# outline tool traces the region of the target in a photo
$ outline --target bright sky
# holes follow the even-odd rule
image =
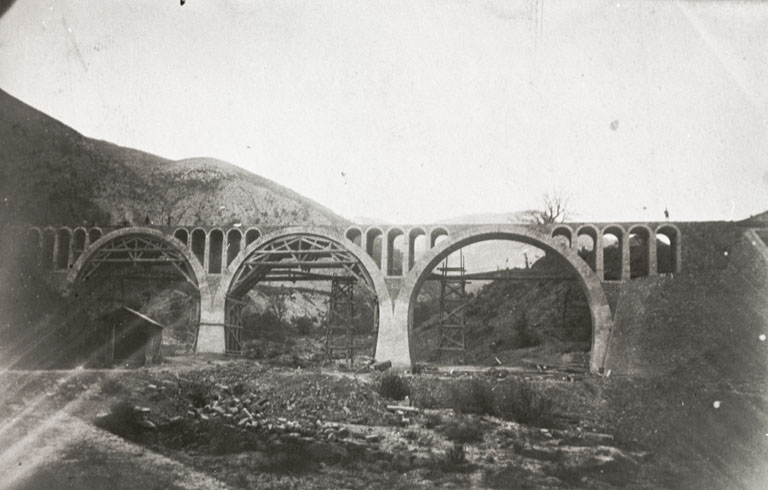
[[[394,222],[428,222],[463,214],[515,211],[537,206],[545,190],[564,189],[581,220],[659,220],[668,206],[672,220],[739,219],[768,209],[768,4],[759,2],[584,2],[460,0],[406,1],[255,1],[149,0],[128,2],[27,0],[16,2],[0,21],[0,88],[88,135],[175,159],[197,156],[217,157],[284,184],[347,217],[366,216]]]

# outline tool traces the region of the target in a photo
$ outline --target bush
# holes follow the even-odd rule
[[[466,472],[474,470],[474,466],[467,461],[465,449],[463,444],[455,444],[447,450],[443,458],[439,462],[440,469],[445,472]]]
[[[500,414],[505,418],[512,419],[519,423],[539,427],[553,427],[556,423],[556,416],[554,412],[552,400],[544,396],[532,386],[526,383],[518,386],[504,401],[501,405]]]
[[[398,374],[392,373],[387,373],[380,380],[378,392],[383,397],[394,400],[401,400],[410,395],[410,388],[406,382]]]
[[[211,390],[210,386],[206,387],[201,384],[192,382],[180,384],[181,391],[184,393],[183,397],[187,398],[194,407],[201,408],[207,404],[211,398]]]
[[[441,425],[443,422],[442,418],[440,414],[426,414],[424,417],[424,427],[428,429],[433,429]]]
[[[455,384],[451,386],[451,408],[460,413],[472,413],[492,415],[495,414],[494,397],[491,387],[486,382],[472,377],[467,387],[465,384]]]
[[[105,394],[112,395],[120,393],[125,391],[125,387],[118,379],[114,378],[108,378],[103,381],[101,385],[101,392]]]
[[[143,427],[140,424],[141,417],[134,409],[133,405],[126,401],[119,401],[111,407],[109,414],[96,421],[95,425],[112,433],[125,438],[130,438],[134,437],[143,431]]]
[[[450,440],[456,443],[461,444],[476,442],[482,442],[484,434],[484,428],[478,420],[465,417],[460,417],[447,423],[443,426],[441,432]]]
[[[248,311],[243,313],[242,320],[243,325],[242,334],[243,340],[267,340],[275,342],[284,342],[286,339],[285,329],[286,325],[271,311],[266,311],[263,313],[252,312]]]
[[[308,316],[304,316],[294,318],[293,323],[296,330],[300,335],[305,335],[309,334],[312,330],[314,326],[314,322]]]
[[[466,455],[465,450],[463,444],[455,444],[446,451],[445,459],[444,461],[446,468],[454,468],[463,465],[466,461]]]
[[[289,474],[306,472],[315,465],[312,452],[306,446],[295,443],[291,443],[276,449],[269,454],[267,462],[263,465],[261,469],[268,472],[284,474]]]

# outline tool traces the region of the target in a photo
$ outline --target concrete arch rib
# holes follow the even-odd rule
[[[404,280],[394,306],[394,325],[398,326],[390,344],[382,345],[380,339],[376,357],[392,356],[402,363],[403,355],[397,353],[404,352],[410,366],[410,333],[413,320],[413,312],[419,288],[425,280],[428,272],[449,254],[465,246],[477,242],[498,239],[514,240],[538,247],[549,253],[555,253],[564,258],[577,274],[588,301],[592,320],[592,344],[590,354],[590,371],[594,373],[599,372],[603,367],[609,339],[613,324],[611,310],[599,279],[586,262],[583,261],[573,249],[553,241],[549,236],[521,226],[509,225],[490,225],[467,229],[450,237],[426,253],[416,264]]]
[[[363,271],[370,281],[378,300],[379,306],[379,337],[393,329],[392,324],[392,302],[383,273],[371,257],[361,248],[345,237],[343,233],[330,232],[326,229],[310,227],[290,227],[260,237],[244,249],[222,273],[218,289],[214,297],[209,311],[204,311],[201,322],[224,326],[225,318],[226,299],[232,284],[233,279],[248,257],[270,242],[290,236],[313,236],[323,238],[334,242],[348,250],[360,263]],[[222,330],[220,343],[223,349],[224,338]]]
[[[109,233],[89,245],[87,249],[81,254],[68,273],[66,281],[67,291],[71,291],[77,283],[81,271],[91,258],[93,254],[109,242],[116,238],[133,235],[140,235],[149,236],[161,240],[177,249],[184,257],[192,269],[201,295],[201,304],[205,296],[209,296],[209,291],[207,277],[204,270],[201,265],[182,242],[175,238],[155,229],[140,227],[133,227],[119,229]]]

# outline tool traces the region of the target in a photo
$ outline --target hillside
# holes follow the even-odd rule
[[[523,282],[499,280],[487,282],[468,299],[466,310],[466,339],[467,349],[464,363],[480,365],[519,365],[525,361],[535,361],[542,364],[585,363],[590,340],[590,313],[583,292],[574,281],[557,279],[528,281]],[[433,281],[425,285],[420,292],[419,303],[416,308],[413,347],[414,356],[418,362],[433,362],[438,360],[439,319],[439,282]],[[543,273],[563,273],[566,269],[560,261],[552,257],[545,257],[533,264],[531,270]]]
[[[4,205],[0,211],[0,222],[28,222],[42,224],[80,224],[84,221],[101,224],[143,223],[147,217],[155,224],[228,224],[238,222],[267,225],[307,224],[326,225],[345,224],[346,220],[320,205],[276,183],[225,162],[209,158],[197,158],[173,161],[140,151],[89,138],[0,90],[0,192]]]

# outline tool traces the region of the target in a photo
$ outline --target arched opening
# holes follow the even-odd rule
[[[597,243],[598,233],[596,229],[592,227],[582,227],[576,232],[577,240],[577,254],[588,264],[592,271],[597,271],[597,254],[598,250]]]
[[[72,259],[73,263],[79,258],[86,249],[87,245],[87,233],[85,229],[81,228],[76,228],[73,235],[72,255]]]
[[[561,243],[570,248],[572,245],[572,232],[570,228],[566,226],[558,226],[553,229],[552,234],[553,240],[557,243]]]
[[[241,247],[242,235],[240,231],[236,229],[233,229],[228,232],[227,237],[227,259],[226,266],[229,266],[237,255],[240,253]]]
[[[591,336],[591,317],[585,295],[577,284],[574,272],[558,254],[546,254],[542,249],[527,243],[509,240],[487,240],[470,244],[448,255],[431,270],[418,293],[413,317],[412,344],[413,361],[418,363],[454,365],[459,364],[516,367],[566,364],[587,370]]]
[[[392,228],[387,233],[387,276],[401,276],[403,273],[403,261],[405,257],[406,245],[406,241],[404,233],[400,228]]]
[[[47,227],[44,231],[42,241],[42,260],[41,264],[43,269],[48,270],[53,270],[54,266],[55,240],[55,230]]]
[[[218,229],[210,230],[209,237],[209,255],[208,274],[220,274],[222,269],[222,258],[224,243],[224,236],[222,231]]]
[[[71,231],[66,228],[60,228],[57,233],[58,241],[56,255],[56,270],[66,270],[69,268],[71,247]]]
[[[192,231],[191,238],[191,248],[192,252],[202,266],[204,264],[206,244],[206,234],[204,230],[200,229],[196,229]]]
[[[561,249],[549,237],[523,227],[510,225],[505,231],[496,226],[489,226],[463,232],[429,252],[413,269],[402,286],[401,293],[409,296],[408,322],[412,359],[425,358],[418,345],[421,326],[416,326],[419,304],[418,298],[424,284],[452,274],[460,274],[459,268],[465,268],[465,281],[492,280],[493,286],[482,293],[475,293],[462,309],[458,304],[452,311],[463,311],[476,318],[467,324],[476,331],[465,339],[465,350],[478,349],[477,353],[465,353],[467,361],[488,364],[501,364],[544,360],[547,366],[584,367],[588,364],[591,371],[596,372],[602,368],[607,340],[612,324],[610,309],[597,276],[572,249]],[[491,240],[511,241],[518,250],[511,267],[477,274],[471,270],[468,256],[458,267],[449,263],[449,268],[440,268],[449,256],[465,247],[465,255],[470,245]],[[545,346],[543,341],[552,325],[560,327],[566,337],[555,338],[554,346]],[[454,319],[449,306],[440,316],[432,315],[433,330],[439,331],[438,318]],[[432,335],[432,352],[439,348],[443,335]],[[548,308],[536,305],[544,298],[555,299]],[[505,339],[494,336],[505,328],[513,330]],[[514,287],[505,285],[525,281],[531,283],[526,287]],[[514,289],[508,293],[501,291],[505,286]],[[570,320],[571,308],[578,313]],[[529,329],[536,325],[542,325],[541,330]],[[461,277],[450,277],[456,284]],[[509,300],[515,303],[499,307]],[[524,267],[528,254],[528,269]],[[487,252],[478,254],[487,258]],[[448,295],[440,293],[447,301]]]
[[[680,271],[680,245],[679,232],[676,227],[669,225],[663,225],[658,228],[656,232],[657,270],[659,274],[666,274],[675,273]]]
[[[637,226],[630,229],[629,233],[630,273],[630,278],[643,277],[648,276],[650,272],[650,252],[649,248],[651,231],[642,226]]]
[[[146,228],[123,228],[105,236],[96,243],[90,245],[74,265],[66,279],[73,298],[77,298],[77,311],[72,314],[57,336],[67,347],[67,358],[96,365],[134,365],[154,362],[163,356],[191,352],[195,341],[200,311],[200,285],[204,278],[204,272],[181,242],[157,230]]]
[[[410,271],[413,267],[414,263],[428,250],[427,243],[426,232],[421,227],[416,227],[409,230],[408,251],[408,265],[407,270]]]
[[[180,228],[174,231],[174,237],[186,246],[188,246],[189,236],[188,231],[184,228]]]
[[[95,227],[89,230],[89,244],[92,244],[99,240],[103,235],[102,229]]]
[[[438,240],[442,237],[447,237],[448,233],[446,229],[441,227],[436,227],[431,230],[430,235],[430,248],[434,248],[438,244]]]
[[[603,232],[602,240],[603,246],[603,262],[604,280],[623,280],[623,230],[616,226],[607,227]]]
[[[359,228],[351,227],[346,231],[345,235],[347,239],[354,243],[358,246],[362,246],[362,232]]]
[[[261,235],[260,231],[257,229],[252,228],[247,230],[245,237],[246,241],[246,247],[250,245],[257,240],[258,240]]]
[[[366,234],[366,253],[372,258],[379,268],[382,268],[382,260],[381,262],[383,245],[383,233],[381,229],[373,227],[369,229]]]
[[[368,256],[358,257],[339,240],[317,233],[290,233],[264,237],[263,241],[250,247],[236,259],[222,280],[227,289],[224,300],[225,320],[225,351],[231,353],[241,353],[251,358],[280,363],[290,360],[300,366],[317,365],[333,362],[359,363],[361,358],[373,355],[376,343],[378,307],[376,289],[387,286],[375,285],[368,271],[370,267],[376,267]]]

